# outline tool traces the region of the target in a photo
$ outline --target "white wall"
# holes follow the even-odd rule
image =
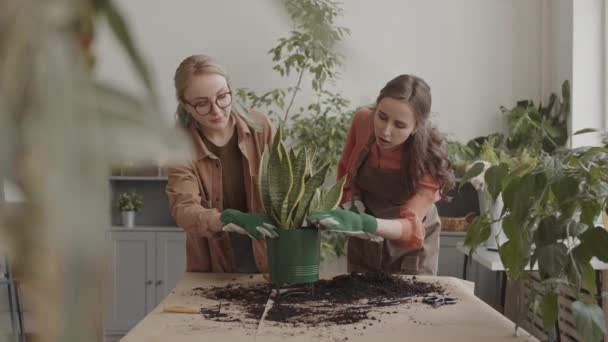
[[[338,87],[356,105],[370,103],[386,81],[400,73],[412,73],[423,77],[431,86],[434,100],[433,111],[438,113],[437,120],[441,129],[462,140],[503,129],[503,118],[498,109],[502,104],[510,108],[518,98],[531,98],[538,101],[543,89],[541,50],[543,0],[376,0],[344,0],[345,15],[340,22],[353,31],[341,48],[347,60]],[[116,2],[130,19],[130,24],[138,43],[154,71],[161,102],[169,120],[175,107],[172,80],[173,72],[182,58],[195,53],[205,53],[216,57],[230,72],[236,86],[252,87],[261,90],[287,84],[271,69],[272,63],[266,53],[280,36],[284,36],[289,27],[281,8],[276,0],[177,1],[122,0]],[[97,72],[99,77],[125,88],[140,91],[135,77],[122,52],[105,27],[97,33],[96,49],[98,58]],[[568,61],[555,61],[560,67]]]
[[[573,81],[572,132],[585,128],[605,128],[605,84],[603,78],[605,74],[604,43],[605,45],[603,20],[604,0],[586,0],[584,1],[574,1],[573,6]],[[573,147],[585,145],[597,144],[599,140],[595,136],[587,134],[573,137],[572,142]]]
[[[570,80],[572,86],[572,76],[573,40],[572,28],[573,24],[572,5],[572,0],[543,0],[542,24],[542,38],[543,47],[541,51],[542,71],[542,84],[541,84],[543,99],[547,99],[551,93],[557,93],[561,98],[561,86],[564,80]]]

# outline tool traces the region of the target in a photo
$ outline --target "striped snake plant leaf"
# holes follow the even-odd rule
[[[305,178],[307,182],[312,176],[313,176],[316,164],[315,162],[316,156],[316,147],[311,148],[313,149],[305,149],[305,151],[307,159],[307,168]]]
[[[310,204],[315,193],[323,184],[330,166],[329,164],[326,164],[305,183],[305,191],[303,196],[299,203],[296,214],[293,218],[292,222],[296,228],[300,228],[302,226],[303,222],[309,211]]]
[[[326,191],[324,192],[319,205],[318,210],[334,210],[340,203],[342,198],[343,190],[344,185],[346,181],[346,176],[344,176],[336,183],[332,186]]]
[[[281,170],[279,174],[281,176],[278,180],[279,183],[281,183],[281,195],[283,198],[279,213],[279,217],[282,224],[281,226],[285,228],[291,228],[289,224],[289,215],[291,211],[289,205],[290,194],[293,190],[294,181],[293,166],[292,162],[289,157],[289,154],[283,142],[279,143],[279,148],[283,157],[281,161]]]
[[[310,203],[308,212],[313,212],[319,210],[319,208],[321,201],[323,191],[320,189],[316,189],[315,193]]]
[[[289,157],[292,164],[292,166],[295,162],[297,158],[297,156],[294,149],[290,149],[289,152]]]
[[[292,185],[292,173],[291,164],[283,143],[279,141],[278,143],[272,143],[275,148],[271,152],[268,164],[268,186],[272,216],[276,220],[275,224],[279,227],[286,228],[287,205],[288,195]],[[275,139],[280,139],[280,133],[276,134]]]
[[[268,175],[269,153],[269,146],[265,146],[262,156],[258,172],[258,187],[259,193],[264,210],[267,215],[271,216],[272,209],[268,181]]]
[[[292,161],[293,175],[293,183],[292,188],[289,195],[289,202],[288,206],[289,214],[290,219],[295,213],[298,204],[304,194],[305,188],[305,174],[307,166],[307,159],[306,155],[305,150],[300,150],[297,156],[291,149],[290,154],[291,156],[292,152],[295,157]]]

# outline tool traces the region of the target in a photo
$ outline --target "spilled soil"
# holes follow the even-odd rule
[[[405,303],[424,302],[422,298],[428,296],[442,296],[446,292],[439,284],[418,281],[415,277],[405,279],[385,273],[354,273],[338,276],[330,280],[320,280],[312,286],[306,286],[283,288],[280,296],[276,297],[276,291],[267,284],[245,285],[228,285],[224,287],[194,288],[192,294],[219,301],[219,306],[201,309],[201,313],[208,319],[226,322],[233,322],[245,319],[259,320],[263,314],[267,300],[272,291],[275,302],[264,320],[289,324],[294,326],[345,325],[367,320],[369,325],[382,319],[380,315],[393,314],[398,312],[389,308]]]

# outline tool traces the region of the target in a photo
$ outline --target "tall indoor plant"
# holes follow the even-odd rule
[[[294,85],[284,88],[278,88],[260,92],[254,89],[239,89],[237,93],[240,99],[247,107],[266,110],[277,125],[282,125],[285,139],[289,146],[305,147],[323,156],[323,161],[330,165],[326,175],[333,178],[354,111],[349,102],[339,91],[332,90],[334,83],[338,77],[343,58],[336,48],[350,32],[347,28],[337,25],[336,21],[343,13],[340,2],[332,0],[281,0],[291,20],[292,27],[287,36],[279,38],[276,45],[268,51],[274,64],[273,70]],[[331,232],[322,232],[322,257],[339,256],[345,253],[345,235]],[[310,98],[304,99],[302,94],[312,94]],[[320,169],[322,165],[316,162],[315,167]]]

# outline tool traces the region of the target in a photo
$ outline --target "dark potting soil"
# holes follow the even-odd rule
[[[430,294],[444,295],[444,289],[437,283],[420,282],[415,277],[405,279],[385,273],[355,273],[338,276],[330,280],[320,280],[312,286],[291,287],[283,290],[266,316],[265,320],[291,324],[295,326],[339,325],[356,323],[367,319],[370,325],[381,320],[378,314],[394,314],[398,311],[378,309],[409,302],[418,302],[420,298]],[[228,285],[224,287],[198,288],[194,289],[194,294],[217,300],[223,303],[237,305],[247,318],[259,320],[264,311],[268,297],[273,290],[271,285]],[[238,317],[221,316],[221,310],[217,307],[213,309],[202,309],[202,313],[209,319],[224,321],[231,319],[240,321]]]

